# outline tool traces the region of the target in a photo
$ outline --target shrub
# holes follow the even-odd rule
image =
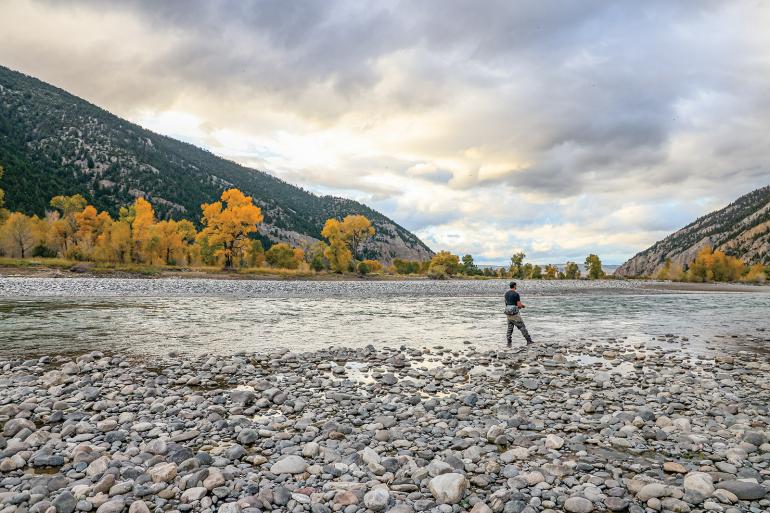
[[[427,275],[429,279],[442,280],[448,278],[447,268],[442,265],[438,264],[439,265],[432,265],[429,270]]]

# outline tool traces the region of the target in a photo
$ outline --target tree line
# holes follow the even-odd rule
[[[524,279],[600,279],[605,277],[601,260],[597,254],[589,254],[584,261],[585,275],[576,262],[568,261],[561,270],[554,264],[542,266],[526,262],[524,252],[514,252],[507,267],[494,268],[477,266],[471,254],[460,256],[442,250],[426,261],[414,261],[396,258],[387,267],[377,260],[361,258],[363,245],[377,233],[369,219],[362,215],[350,215],[342,219],[327,219],[321,233],[325,239],[299,248],[284,242],[274,243],[266,248],[256,235],[263,220],[261,209],[255,205],[253,199],[237,189],[225,190],[218,201],[201,205],[201,230],[189,220],[158,219],[151,203],[140,196],[132,205],[120,209],[117,219],[105,211],[99,212],[80,195],[53,197],[49,204],[50,208],[42,218],[3,209],[4,192],[0,188],[0,255],[24,259],[37,257],[120,264],[137,264],[179,266],[220,266],[226,269],[271,267],[277,269],[364,274],[385,272],[402,275],[424,275],[435,280],[458,276]],[[706,246],[700,250],[692,262],[684,266],[668,259],[654,277],[662,280],[701,282],[724,281],[763,282],[770,277],[770,268],[761,264],[747,265],[737,258]],[[4,171],[0,165],[0,179]]]
[[[510,266],[493,269],[489,267],[481,268],[476,265],[472,255],[467,254],[462,257],[447,251],[441,251],[418,269],[416,262],[412,269],[405,269],[413,272],[400,272],[400,274],[408,274],[422,272],[432,278],[439,279],[460,275],[523,279],[579,279],[583,277],[579,265],[574,262],[567,262],[561,271],[554,263],[543,266],[525,262],[526,255],[523,251],[512,254]],[[585,258],[586,279],[600,279],[606,277],[600,258],[594,253]],[[405,267],[408,263],[394,262],[394,265]]]
[[[260,209],[249,196],[235,188],[222,192],[219,201],[201,205],[201,230],[189,220],[158,219],[151,203],[140,196],[132,205],[121,208],[116,219],[104,211],[99,212],[80,194],[53,197],[49,204],[50,208],[42,218],[2,209],[3,193],[0,189],[0,255],[24,259],[36,257],[117,264],[136,264],[182,266],[220,266],[226,269],[270,267],[280,269],[367,273],[381,271],[384,267],[377,260],[359,259],[364,243],[376,233],[370,221],[364,215],[350,215],[341,220],[328,219],[322,233],[327,240],[298,248],[284,242],[274,243],[266,249],[256,235],[264,218]]]
[[[562,272],[555,265],[539,266],[524,261],[526,255],[521,252],[514,254],[509,268],[479,268],[471,255],[458,256],[446,251],[438,252],[428,261],[414,261],[396,258],[387,267],[377,260],[361,258],[363,247],[376,233],[372,223],[364,215],[350,215],[342,219],[327,219],[320,234],[326,239],[297,248],[285,242],[273,243],[267,249],[256,235],[264,218],[260,209],[251,198],[236,188],[222,192],[219,201],[201,205],[201,229],[188,219],[159,219],[151,203],[142,197],[136,198],[133,204],[121,208],[116,219],[104,210],[100,212],[80,194],[52,197],[44,217],[3,210],[3,191],[0,189],[0,255],[15,258],[61,258],[69,260],[114,264],[141,264],[159,266],[220,266],[226,269],[270,268],[322,272],[370,274],[385,272],[403,275],[423,275],[437,279],[460,275],[528,279],[581,279],[581,271],[576,263],[568,262]],[[604,277],[599,256],[591,255],[586,258],[587,278],[595,279]]]

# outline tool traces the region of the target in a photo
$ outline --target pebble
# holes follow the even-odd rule
[[[720,511],[727,513],[770,510],[768,486],[770,363],[751,352],[712,356],[596,338],[579,344],[555,341],[518,352],[461,349],[331,348],[301,355],[284,351],[201,357],[170,354],[157,362],[95,352],[75,356],[0,360],[3,403],[0,407],[0,513],[107,513],[192,512],[253,513],[272,511],[323,513],[460,513],[514,513],[618,511]],[[576,351],[601,363],[580,364]]]

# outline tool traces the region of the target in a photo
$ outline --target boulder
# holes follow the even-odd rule
[[[443,504],[456,504],[461,500],[468,486],[468,482],[464,475],[456,473],[447,473],[435,477],[431,479],[428,486],[430,491],[438,503]]]

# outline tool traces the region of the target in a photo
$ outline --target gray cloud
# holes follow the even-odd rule
[[[259,166],[314,190],[334,190],[372,201],[439,245],[485,251],[489,258],[500,258],[501,247],[527,243],[521,238],[470,240],[484,222],[506,227],[520,222],[532,238],[554,237],[552,255],[565,256],[588,248],[573,249],[568,223],[592,227],[578,238],[605,247],[610,255],[631,255],[670,226],[650,218],[657,210],[678,221],[675,212],[699,215],[769,181],[770,65],[766,58],[770,7],[749,0],[688,2],[567,1],[546,5],[540,2],[434,0],[363,3],[344,0],[269,1],[203,0],[129,0],[108,5],[98,0],[32,0],[5,6],[0,62],[43,78],[128,117],[179,110],[201,118],[200,139],[213,150]],[[254,139],[234,149],[222,131],[230,130]],[[519,213],[498,210],[495,200],[516,201]],[[36,35],[20,28],[34,22],[49,21]],[[627,233],[625,239],[602,239],[602,229]]]

